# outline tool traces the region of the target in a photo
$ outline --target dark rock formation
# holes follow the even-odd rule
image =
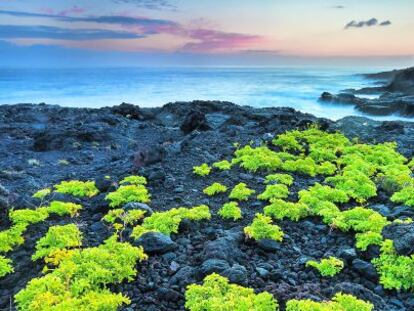
[[[383,80],[384,85],[375,87],[368,87],[357,90],[347,90],[336,95],[326,92],[321,94],[320,101],[340,104],[353,105],[358,110],[370,115],[382,115],[380,116],[395,114],[408,117],[414,117],[414,67],[411,68],[384,73],[365,75],[366,77]],[[355,94],[366,95],[378,94],[378,98],[371,99],[356,96]]]

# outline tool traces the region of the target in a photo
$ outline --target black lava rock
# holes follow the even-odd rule
[[[373,282],[377,282],[378,278],[378,275],[374,266],[369,262],[359,259],[354,259],[352,262],[352,268],[356,271],[361,275],[367,278],[369,281]]]
[[[182,123],[180,127],[181,130],[186,134],[190,133],[195,130],[205,131],[210,129],[210,127],[207,122],[205,114],[200,111],[199,111],[194,110],[189,112]]]
[[[401,224],[395,223],[385,227],[382,232],[385,239],[393,240],[393,244],[395,249],[398,254],[403,255],[410,255],[414,253],[414,224],[410,223],[411,224]]]
[[[176,243],[172,241],[170,237],[158,232],[146,232],[139,238],[134,242],[135,245],[143,247],[145,252],[149,254],[163,254],[176,249],[177,247]]]

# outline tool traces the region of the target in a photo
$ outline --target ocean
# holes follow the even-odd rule
[[[321,103],[317,100],[321,93],[325,91],[336,93],[343,89],[363,87],[373,85],[375,81],[365,79],[358,73],[376,72],[381,70],[353,69],[276,68],[94,68],[85,68],[81,69],[0,69],[0,104],[31,103],[44,103],[72,107],[99,107],[117,105],[123,102],[133,103],[143,107],[161,106],[169,102],[199,100],[214,100],[229,101],[241,105],[249,105],[255,107],[270,107],[287,106],[305,112],[335,120],[350,115],[363,115],[351,106]],[[375,117],[375,119],[387,120],[404,119],[396,116]]]

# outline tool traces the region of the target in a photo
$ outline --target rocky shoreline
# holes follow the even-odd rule
[[[218,161],[234,152],[233,143],[260,145],[261,141],[269,141],[276,135],[292,129],[305,129],[311,124],[318,124],[323,130],[334,131],[339,130],[349,138],[357,138],[366,143],[393,141],[398,143],[398,151],[408,158],[414,157],[414,122],[381,122],[359,117],[346,117],[335,122],[299,112],[289,108],[261,108],[241,107],[231,103],[194,101],[187,103],[171,103],[159,108],[142,108],[128,104],[98,109],[80,109],[46,105],[21,104],[0,107],[0,232],[11,226],[6,216],[8,210],[35,206],[36,202],[31,196],[35,191],[69,179],[94,180],[101,193],[87,202],[62,195],[59,199],[82,203],[84,208],[76,222],[80,224],[88,246],[99,245],[111,232],[100,221],[109,208],[104,198],[114,182],[129,174],[139,174],[147,177],[152,198],[150,206],[155,211],[163,211],[175,207],[208,204],[215,215],[222,202],[217,197],[207,198],[201,191],[211,179],[200,180],[192,175],[192,166]],[[378,311],[414,310],[414,299],[411,293],[385,290],[378,283],[378,275],[369,260],[379,251],[371,248],[367,253],[354,250],[354,235],[332,230],[315,217],[298,222],[279,221],[285,233],[285,242],[276,249],[244,241],[242,228],[250,223],[255,213],[263,209],[263,202],[255,201],[245,204],[246,215],[241,221],[225,221],[218,217],[201,223],[182,222],[179,234],[173,234],[170,241],[157,241],[158,247],[147,260],[138,265],[138,277],[132,282],[114,286],[115,290],[128,295],[133,303],[123,310],[184,310],[184,292],[187,285],[199,281],[208,273],[219,271],[233,282],[271,293],[282,303],[293,298],[327,299],[340,290],[372,302]],[[32,278],[41,275],[42,261],[32,262],[30,258],[36,241],[44,235],[50,225],[70,223],[69,219],[52,219],[29,227],[25,244],[8,254],[15,264],[15,273],[0,279],[0,310],[15,310],[11,298]],[[322,278],[313,271],[304,269],[303,264],[309,257],[330,255],[342,256],[347,261],[345,271],[332,279]],[[259,177],[238,169],[218,173],[218,181],[247,182],[259,193]],[[403,216],[414,217],[414,210],[404,206],[394,206],[391,210],[379,195],[372,207],[393,220]],[[295,175],[294,192],[319,181],[318,177],[312,178]],[[110,182],[104,177],[110,175]]]
[[[414,67],[406,69],[372,74],[368,74],[362,75],[367,78],[375,80],[381,85],[374,87],[368,87],[356,90],[352,89],[345,90],[340,93],[335,95],[328,92],[321,93],[320,101],[325,102],[349,105],[353,105],[358,110],[366,114],[380,116],[393,115],[397,115],[405,117],[414,117]],[[360,95],[375,95],[378,97],[372,99],[359,96]]]

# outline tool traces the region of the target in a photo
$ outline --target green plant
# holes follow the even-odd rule
[[[401,203],[411,207],[414,207],[414,186],[409,186],[404,188],[398,192],[394,193],[391,198],[391,201],[397,203]]]
[[[1,278],[6,275],[10,273],[14,272],[14,270],[11,264],[12,263],[11,259],[9,259],[5,257],[0,255],[0,278]]]
[[[45,188],[43,189],[42,189],[33,194],[32,197],[35,198],[42,200],[46,199],[44,198],[51,194],[51,189],[49,188]]]
[[[288,186],[292,185],[294,180],[292,176],[287,174],[270,174],[265,177],[265,182],[266,184],[273,183],[280,183]]]
[[[120,182],[121,186],[122,184],[137,185],[145,185],[147,184],[147,180],[145,177],[141,176],[138,176],[134,175],[132,176],[128,176],[126,177],[122,180]]]
[[[47,208],[47,212],[50,214],[56,214],[60,216],[69,215],[72,217],[75,216],[82,207],[81,205],[69,202],[54,201],[53,200]]]
[[[297,136],[295,135],[299,132],[295,131],[290,131],[292,132],[287,132],[283,134],[278,135],[272,142],[273,144],[282,148],[282,150],[287,151],[302,151],[303,149],[302,145],[297,141]]]
[[[10,251],[15,247],[24,243],[24,239],[22,236],[28,226],[20,224],[19,225],[15,225],[8,229],[0,232],[0,253],[4,253]]]
[[[222,218],[226,219],[230,219],[237,220],[242,218],[241,210],[237,202],[227,202],[229,203],[225,203],[221,208],[218,213]]]
[[[245,183],[239,183],[233,188],[229,196],[230,199],[235,199],[241,201],[247,201],[251,195],[255,193],[255,190],[249,189]]]
[[[284,199],[288,197],[289,193],[288,187],[286,185],[282,184],[274,184],[270,185],[267,185],[265,191],[259,195],[258,194],[258,199],[263,200],[268,200],[271,202],[278,199]]]
[[[332,257],[326,258],[324,258],[319,262],[312,260],[308,261],[306,264],[307,267],[312,267],[318,270],[322,276],[327,276],[332,277],[337,274],[342,270],[344,266],[344,262],[341,260],[335,257],[330,256]]]
[[[327,162],[323,162],[317,166],[316,167],[316,174],[323,175],[333,175],[337,171],[337,167],[333,163]]]
[[[368,199],[372,197],[376,196],[376,188],[375,184],[371,181],[369,177],[357,170],[347,170],[341,175],[327,178],[325,181],[334,185],[336,189],[344,191],[349,197],[354,198],[358,202],[364,202]]]
[[[15,299],[18,310],[42,311],[57,310],[86,310],[99,311],[103,310],[114,311],[123,304],[127,304],[131,301],[121,294],[115,294],[109,291],[107,285],[120,283],[126,280],[132,280],[136,273],[136,263],[147,258],[142,248],[134,247],[127,243],[118,242],[116,236],[112,236],[99,246],[90,248],[72,250],[69,255],[62,258],[57,267],[43,277],[32,279],[27,286],[15,295]]]
[[[383,238],[382,234],[378,232],[369,231],[361,233],[357,233],[355,236],[356,240],[356,247],[361,250],[366,251],[370,245],[374,245],[381,246],[383,242]]]
[[[56,192],[65,194],[69,194],[78,197],[91,197],[95,196],[99,192],[95,185],[96,184],[92,181],[86,181],[86,182],[75,180],[71,180],[73,181],[63,181],[60,183],[54,186]]]
[[[331,221],[331,226],[344,231],[353,230],[357,232],[356,237],[356,247],[362,250],[366,250],[369,245],[381,245],[383,240],[381,232],[384,227],[390,223],[384,216],[370,209],[361,207],[357,207],[340,213]]]
[[[60,226],[51,226],[45,236],[38,240],[36,244],[36,252],[32,256],[32,260],[36,260],[40,258],[46,257],[58,250],[77,247],[81,246],[82,242],[82,235],[80,231],[76,225],[72,224]]]
[[[281,242],[284,234],[280,227],[272,224],[272,221],[270,217],[257,213],[251,225],[244,228],[244,232],[248,237],[256,240],[269,239]]]
[[[349,201],[349,198],[345,191],[327,186],[323,186],[316,182],[315,185],[311,187],[307,190],[303,190],[299,191],[299,197],[301,201],[305,203],[310,202],[315,199],[319,201],[328,201],[334,203],[345,203]]]
[[[121,206],[130,202],[137,202],[146,203],[150,201],[150,195],[147,189],[144,185],[122,185],[117,190],[106,195],[105,199],[110,201],[110,207],[117,207]]]
[[[374,305],[372,303],[361,300],[351,295],[338,293],[332,298],[332,301],[316,302],[309,299],[301,300],[296,300],[296,299],[288,301],[286,305],[286,311],[371,311],[374,309]]]
[[[406,165],[412,170],[414,170],[414,158],[411,159],[411,161]]]
[[[194,220],[197,221],[211,218],[209,207],[205,205],[201,205],[193,208],[174,208],[169,210],[165,212],[158,212],[154,213],[150,216],[145,218],[142,225],[138,225],[134,227],[131,235],[134,239],[138,239],[142,235],[147,232],[153,232],[153,231],[162,233],[166,235],[170,235],[172,233],[177,233],[181,222],[184,219]]]
[[[227,160],[223,160],[218,162],[213,163],[213,167],[223,171],[226,170],[227,170],[231,169],[232,163]]]
[[[43,207],[33,210],[29,209],[13,210],[9,212],[9,217],[13,224],[20,224],[24,226],[29,226],[27,225],[38,223],[43,221],[49,216],[47,208]]]
[[[211,196],[215,195],[219,193],[223,193],[227,191],[227,187],[226,186],[216,182],[211,185],[205,188],[203,191],[206,195]]]
[[[211,167],[208,164],[204,163],[199,166],[194,166],[193,169],[193,173],[202,177],[209,175],[211,171]]]
[[[244,287],[234,284],[230,284],[228,279],[217,274],[213,273],[205,278],[202,285],[193,284],[188,286],[185,295],[186,302],[185,307],[191,311],[215,311],[219,310],[224,311],[275,311],[279,310],[278,303],[270,293],[266,292],[255,294],[253,289]]]
[[[398,290],[402,289],[407,290],[414,288],[414,255],[406,256],[402,256],[397,254],[394,248],[392,240],[385,240],[382,245],[381,249],[381,253],[379,257],[372,260],[372,262],[376,268],[379,275],[379,282],[387,289],[396,289]]]
[[[301,173],[305,175],[314,176],[317,174],[317,167],[318,167],[316,163],[312,158],[308,157],[304,158],[300,158],[295,160],[288,160],[283,163],[282,168],[282,169],[287,171]]]
[[[247,170],[255,172],[255,171],[263,169],[272,170],[279,169],[282,165],[282,161],[276,152],[272,151],[267,146],[262,146],[257,148],[253,148],[249,145],[248,145],[235,151],[235,156],[232,161],[232,164],[238,164]]]
[[[285,200],[276,199],[272,201],[272,203],[264,208],[264,214],[273,218],[278,219],[282,219],[287,218],[293,221],[297,221],[308,216],[310,211],[308,206],[306,204],[299,202],[296,203],[283,201]]]
[[[145,217],[144,216],[146,212],[142,210],[132,210],[126,211],[123,209],[113,209],[108,212],[102,219],[109,223],[114,224],[119,221],[123,224],[123,226],[127,225],[131,225],[137,222],[141,219]]]

